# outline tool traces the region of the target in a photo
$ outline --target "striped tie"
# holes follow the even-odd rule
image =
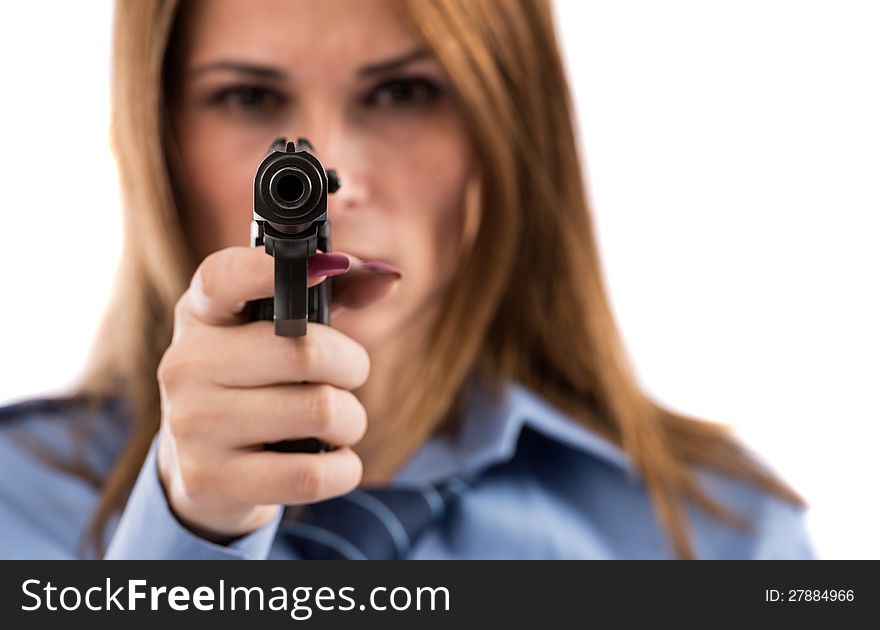
[[[468,484],[456,476],[435,485],[399,488],[392,487],[358,488],[344,495],[315,503],[287,508],[279,530],[294,547],[303,559],[403,559],[408,556],[419,537],[451,511],[460,493]]]

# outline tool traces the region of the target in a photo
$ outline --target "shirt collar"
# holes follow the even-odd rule
[[[631,476],[635,474],[630,456],[617,445],[555,407],[544,398],[515,380],[504,381],[497,399],[493,394],[492,389],[484,379],[474,374],[471,379],[461,421],[456,434],[435,434],[421,446],[393,479],[394,486],[430,483],[454,476],[470,480],[490,466],[508,461],[515,455],[518,441],[523,429],[527,427],[561,444],[611,465]],[[114,458],[130,435],[131,423],[119,422],[119,418],[132,415],[129,400],[115,398],[107,402],[107,413],[102,415],[108,426],[93,427],[89,460],[99,473],[107,473]]]
[[[494,398],[491,390],[483,379],[474,376],[459,428],[455,435],[435,435],[426,441],[394,478],[395,485],[431,483],[452,476],[472,478],[491,465],[510,460],[515,454],[519,437],[525,426],[567,447],[575,449],[615,467],[630,476],[634,474],[634,468],[628,454],[614,443],[555,407],[540,395],[516,381],[505,381],[499,399]]]

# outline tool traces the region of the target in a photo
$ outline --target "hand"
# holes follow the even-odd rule
[[[368,425],[365,410],[352,391],[366,382],[370,367],[369,356],[361,345],[334,328],[310,322],[307,336],[292,338],[275,336],[273,321],[248,322],[243,314],[245,302],[274,295],[274,261],[262,248],[232,247],[213,253],[202,262],[175,308],[173,339],[157,370],[162,408],[157,457],[160,478],[173,513],[188,529],[214,542],[224,542],[257,529],[270,522],[282,505],[308,503],[343,494],[357,487],[362,475],[362,461],[350,447],[362,438]],[[339,275],[343,290],[335,291],[333,306],[363,307],[395,288],[401,275],[373,272],[357,258],[337,251],[310,257],[308,286],[314,286],[330,275]],[[313,436],[338,448],[322,453],[283,453],[264,450],[264,444]]]

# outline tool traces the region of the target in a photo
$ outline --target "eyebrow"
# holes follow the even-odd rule
[[[187,77],[192,78],[204,74],[217,71],[228,71],[246,74],[259,78],[275,80],[280,81],[286,78],[286,73],[279,69],[274,67],[254,64],[229,60],[221,60],[197,67],[187,72]]]
[[[364,66],[358,70],[357,75],[363,77],[382,73],[398,69],[414,61],[429,57],[429,52],[426,48],[420,47],[398,57],[383,61],[369,64]]]
[[[250,75],[256,78],[278,81],[284,81],[287,77],[287,73],[276,67],[231,60],[221,60],[196,67],[187,72],[187,77],[192,78],[206,73],[218,71],[228,71]],[[363,66],[355,73],[360,77],[366,77],[387,72],[401,68],[412,62],[429,57],[429,51],[424,48],[419,48],[399,56],[387,60],[371,63]]]

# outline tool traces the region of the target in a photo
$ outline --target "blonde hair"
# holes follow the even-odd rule
[[[609,307],[576,146],[571,99],[558,48],[551,9],[548,0],[398,0],[399,7],[442,64],[456,88],[481,158],[480,204],[483,210],[474,245],[464,253],[422,360],[412,368],[413,387],[401,388],[401,403],[386,421],[398,439],[377,465],[384,472],[395,472],[432,432],[455,427],[469,374],[475,370],[487,376],[496,393],[507,379],[515,379],[579,421],[624,448],[640,471],[659,517],[679,557],[694,557],[686,516],[686,503],[691,500],[714,517],[741,527],[749,524],[707,495],[698,484],[691,467],[704,465],[752,484],[799,506],[804,500],[755,461],[724,425],[697,420],[671,411],[650,400],[636,382]],[[79,389],[80,396],[95,399],[123,395],[133,402],[135,430],[104,484],[90,529],[90,540],[99,547],[108,518],[123,505],[160,423],[156,367],[171,338],[173,307],[194,272],[196,262],[183,230],[177,196],[163,73],[178,7],[176,0],[141,0],[116,3],[112,135],[125,203],[125,244],[117,286]]]

